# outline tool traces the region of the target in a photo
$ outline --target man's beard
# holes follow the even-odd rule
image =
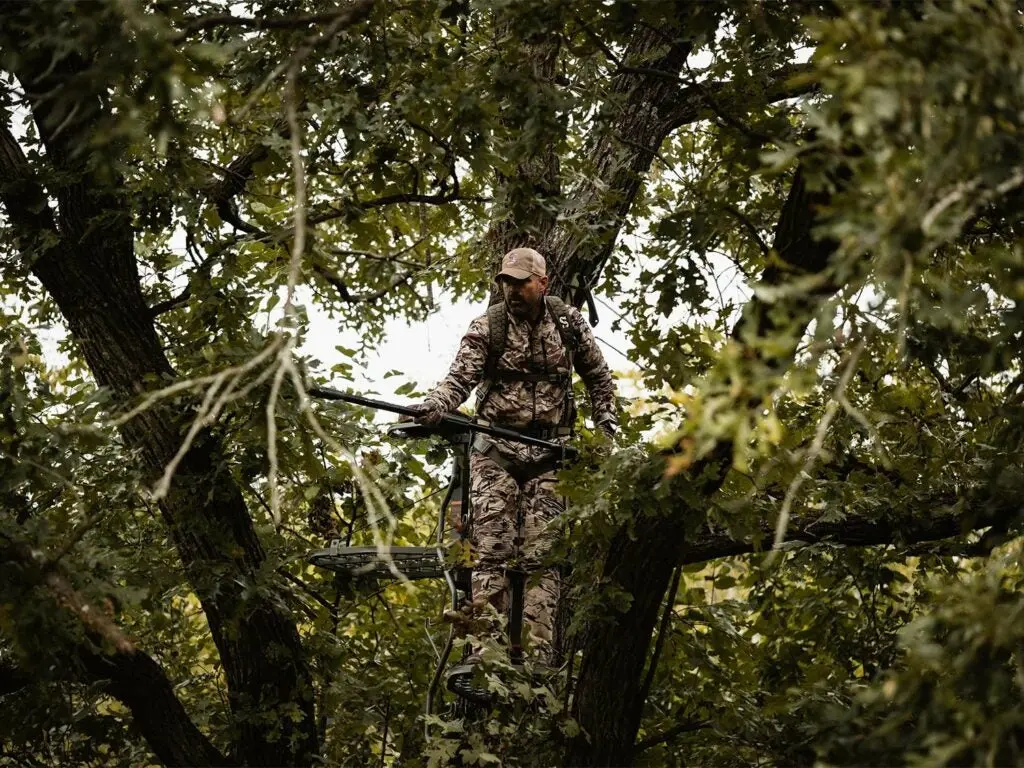
[[[533,315],[533,308],[527,303],[523,301],[516,301],[510,300],[506,302],[510,312],[514,316],[520,319],[527,319]]]

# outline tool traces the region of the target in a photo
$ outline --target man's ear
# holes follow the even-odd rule
[[[542,292],[546,292],[548,287],[549,281],[549,277],[546,275],[538,278]]]

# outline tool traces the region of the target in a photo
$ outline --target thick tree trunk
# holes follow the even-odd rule
[[[614,78],[608,102],[615,107],[608,121],[597,125],[586,155],[592,166],[588,179],[577,186],[570,195],[575,207],[550,234],[542,247],[557,265],[551,291],[581,303],[583,297],[573,290],[574,286],[590,287],[595,282],[640,191],[659,148],[669,132],[668,111],[680,89],[677,78],[693,46],[680,18],[676,25],[668,24],[663,30],[638,26],[623,57],[625,63],[640,61],[657,75],[627,71]],[[666,48],[666,38],[674,41],[663,55],[652,60],[652,55]]]
[[[515,171],[508,175],[499,173],[495,185],[498,192],[496,214],[484,239],[496,271],[503,254],[516,247],[539,247],[554,225],[561,200],[561,188],[559,146],[565,135],[565,118],[558,109],[558,91],[555,80],[560,50],[563,7],[555,2],[544,7],[534,5],[527,14],[514,6],[500,15],[495,25],[499,64],[498,79],[506,84],[502,124],[509,134],[500,145]]]
[[[14,55],[15,73],[24,87],[49,159],[67,181],[53,189],[58,202],[56,223],[46,207],[33,209],[30,201],[43,195],[9,132],[5,130],[2,157],[4,204],[33,272],[56,302],[97,383],[124,401],[163,384],[174,374],[162,350],[141,291],[133,247],[133,229],[112,167],[85,149],[96,144],[95,132],[104,115],[98,97],[76,80],[87,65],[75,54],[52,50],[21,51],[12,45],[20,25],[30,32],[39,21],[34,7],[17,4],[4,8],[3,48]],[[310,764],[318,753],[312,682],[294,620],[256,585],[265,555],[240,492],[226,468],[219,444],[208,435],[201,437],[180,463],[169,494],[160,505],[191,583],[201,601],[222,660],[238,727],[237,760],[252,765]],[[166,403],[149,409],[122,429],[127,450],[138,455],[149,475],[156,479],[178,449],[189,415]],[[136,716],[152,716],[154,711],[142,707]],[[31,191],[22,198],[11,190]]]
[[[294,621],[254,588],[265,555],[240,492],[228,472],[217,441],[206,435],[188,453],[180,464],[169,495],[159,504],[192,584],[201,601],[227,676],[233,710],[239,721],[238,758],[249,765],[305,764],[317,753],[312,684]],[[161,349],[141,293],[131,247],[131,233],[104,228],[96,233],[100,242],[86,242],[57,258],[38,259],[33,270],[57,303],[98,384],[110,388],[122,400],[169,380],[174,374]],[[150,476],[156,479],[178,449],[189,417],[164,405],[153,407],[122,428],[127,448],[138,452]],[[294,706],[304,717],[297,723],[285,713]],[[268,729],[267,717],[276,725]]]
[[[161,668],[151,657],[137,649],[104,612],[87,603],[60,571],[59,564],[45,560],[27,543],[0,536],[0,566],[8,577],[9,584],[22,592],[19,601],[36,602],[41,596],[55,604],[56,609],[78,618],[79,623],[62,636],[52,639],[54,646],[43,652],[43,658],[28,661],[50,667],[54,656],[64,654],[72,661],[57,671],[59,675],[76,682],[102,682],[108,692],[127,705],[133,714],[134,723],[160,761],[168,766],[221,766],[228,762],[192,721],[175,694],[173,687]],[[0,695],[30,684],[32,670],[23,670],[9,661],[0,667]],[[43,675],[49,679],[54,674],[48,669]]]
[[[239,719],[238,758],[250,765],[306,764],[317,752],[312,684],[294,622],[280,607],[254,589],[265,556],[240,492],[228,472],[216,440],[202,436],[180,464],[169,495],[159,504],[192,585],[201,601],[224,666],[235,714]],[[98,384],[110,388],[122,400],[167,381],[174,374],[160,347],[143,299],[130,247],[130,234],[106,228],[96,232],[106,247],[93,243],[37,260],[33,270],[58,305]],[[122,428],[127,449],[137,451],[150,477],[157,478],[178,449],[189,417],[161,404],[150,409]],[[284,713],[295,706],[303,717],[298,723]],[[276,722],[274,729],[266,726],[267,717]]]
[[[107,687],[110,693],[128,706],[132,712],[137,728],[141,729],[150,747],[161,763],[167,766],[216,766],[228,764],[225,758],[197,728],[176,697],[170,682],[153,659],[141,651],[94,654],[86,663],[94,675],[110,680]]]

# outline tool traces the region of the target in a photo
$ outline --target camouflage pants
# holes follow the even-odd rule
[[[509,603],[509,581],[503,570],[511,559],[528,574],[524,597],[524,621],[528,627],[530,643],[533,648],[550,647],[553,622],[559,591],[559,576],[556,569],[543,567],[543,561],[550,548],[552,535],[546,528],[563,510],[562,499],[555,494],[556,472],[552,470],[524,482],[521,488],[512,476],[490,458],[475,451],[471,458],[471,489],[474,512],[472,542],[476,561],[473,572],[473,599],[479,605],[487,601],[501,613],[507,611]],[[517,517],[522,523],[517,531]]]

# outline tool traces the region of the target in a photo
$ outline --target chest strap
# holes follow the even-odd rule
[[[497,369],[489,377],[491,381],[496,382],[518,381],[521,382],[547,382],[557,384],[571,384],[571,375],[567,372],[525,372],[508,369]]]
[[[553,425],[545,423],[531,423],[524,426],[506,424],[480,419],[476,419],[478,424],[517,432],[526,436],[546,440],[551,440],[562,437],[568,437],[572,435],[572,428],[567,425]]]

